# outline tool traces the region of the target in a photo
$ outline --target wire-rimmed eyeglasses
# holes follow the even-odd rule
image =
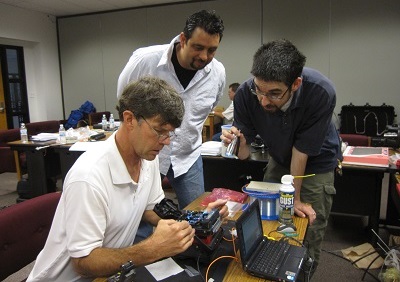
[[[291,87],[290,85],[283,94],[279,94],[267,93],[261,92],[253,79],[251,88],[250,89],[250,90],[253,95],[260,96],[264,96],[268,98],[270,100],[279,100],[283,99],[283,98],[288,91]]]
[[[167,139],[168,138],[172,139],[172,138],[176,137],[176,135],[174,131],[169,131],[169,133],[167,134],[162,134],[152,126],[148,122],[143,116],[140,116],[154,132],[158,137],[159,142],[160,141],[163,141]]]

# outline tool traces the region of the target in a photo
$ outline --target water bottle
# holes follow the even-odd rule
[[[109,126],[110,130],[114,130],[115,126],[115,124],[113,114],[110,114],[109,122]]]
[[[66,132],[64,127],[63,124],[60,124],[59,133],[60,144],[64,144],[68,143],[66,141]]]
[[[20,132],[20,134],[21,142],[26,143],[28,142],[28,134],[27,129],[25,125],[25,123],[21,123]]]
[[[107,119],[105,114],[103,114],[102,119],[102,129],[105,130],[107,129]]]
[[[281,224],[288,225],[292,225],[293,221],[292,217],[294,214],[294,197],[295,189],[292,184],[293,184],[293,179],[295,178],[291,175],[284,175],[281,179],[281,184],[279,192],[280,194],[279,202],[280,206],[279,213],[279,221]]]

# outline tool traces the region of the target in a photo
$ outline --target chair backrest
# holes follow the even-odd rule
[[[108,121],[111,113],[109,111],[105,111],[103,112],[90,113],[88,116],[89,120],[89,126],[93,126],[95,124],[101,123],[103,114],[105,114]]]
[[[46,121],[42,121],[38,122],[28,123],[26,125],[28,131],[28,135],[31,136],[32,135],[36,135],[40,133],[58,133],[60,122],[59,120],[50,120]]]
[[[365,135],[355,134],[340,134],[340,136],[342,139],[342,141],[348,143],[348,145],[353,146],[358,146],[369,147],[371,143],[371,137]]]
[[[61,194],[58,192],[54,192],[36,197],[0,210],[0,281],[11,275],[35,260],[37,256],[43,248],[45,244]]]

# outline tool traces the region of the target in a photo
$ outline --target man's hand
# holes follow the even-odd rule
[[[206,209],[209,213],[212,210],[217,208],[220,209],[219,213],[221,218],[223,219],[227,217],[229,214],[228,207],[226,206],[227,200],[225,199],[219,199],[213,202],[209,203]]]
[[[240,142],[239,143],[239,151],[237,155],[238,158],[242,160],[247,159],[250,155],[250,151],[249,147],[246,142],[246,140],[243,134],[234,126],[232,126],[230,130],[222,130],[222,132],[220,138],[223,142],[226,147],[232,142],[236,135],[238,137]]]
[[[225,146],[227,146],[231,143],[235,136],[240,136],[240,132],[236,127],[232,126],[230,130],[223,129],[221,134],[220,138],[223,142]]]
[[[300,201],[296,201],[295,199],[294,206],[294,210],[297,215],[302,218],[307,217],[309,218],[309,224],[312,225],[316,218],[316,213],[312,207],[312,205],[307,203],[304,203]]]
[[[160,258],[165,257],[173,256],[182,252],[189,248],[193,244],[195,231],[190,225],[187,221],[177,221],[170,219],[166,220],[160,220],[154,232],[148,239],[149,239],[160,256]]]

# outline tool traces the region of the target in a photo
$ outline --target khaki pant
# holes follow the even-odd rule
[[[323,240],[328,221],[329,216],[331,209],[333,200],[333,196],[336,192],[334,185],[334,171],[331,172],[318,174],[312,177],[304,178],[302,184],[300,198],[302,202],[311,204],[317,215],[316,219],[311,226],[308,226],[307,232],[304,241],[304,245],[308,247],[309,253],[314,262],[318,263],[321,250],[321,244]],[[286,174],[290,174],[289,170],[276,163],[271,157],[269,160],[264,176],[264,181],[275,182],[280,182],[282,176]]]

